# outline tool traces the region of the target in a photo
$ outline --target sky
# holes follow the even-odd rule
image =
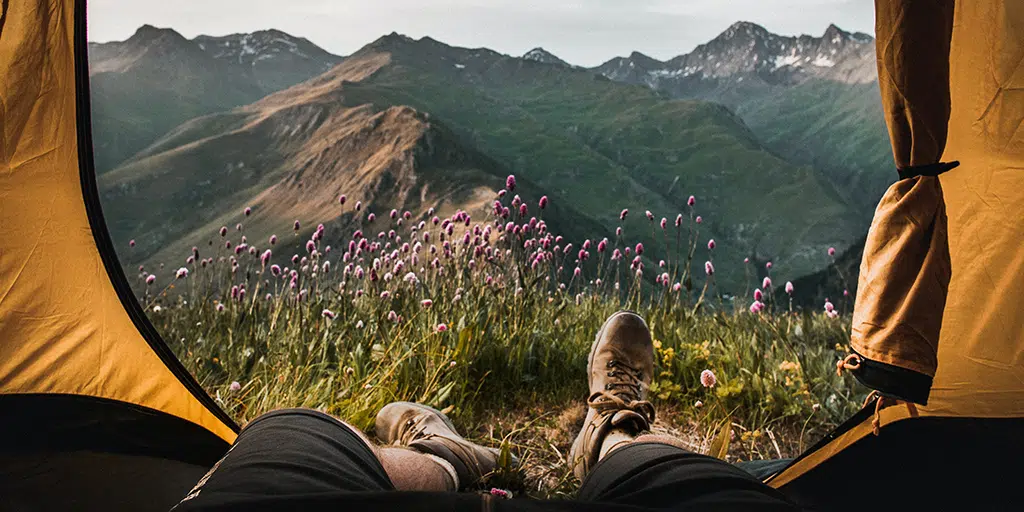
[[[819,37],[831,22],[845,30],[873,33],[873,2],[867,0],[371,0],[89,0],[89,40],[102,42],[128,39],[141,24],[172,28],[190,38],[200,34],[220,35],[274,28],[305,38],[335,54],[348,55],[381,36],[395,31],[418,39],[427,35],[453,46],[483,47],[518,56],[539,45],[574,65],[595,66],[612,58],[638,51],[663,60],[691,51],[694,47],[715,37],[735,21],[753,21],[776,33],[786,35],[812,34]]]

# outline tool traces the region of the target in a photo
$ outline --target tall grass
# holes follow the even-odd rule
[[[535,483],[542,495],[569,479],[562,456],[574,431],[544,444],[516,440],[541,435],[540,424],[522,416],[541,410],[581,409],[586,390],[586,357],[595,334],[606,317],[621,308],[636,311],[646,319],[655,337],[656,374],[649,395],[661,413],[659,424],[671,429],[688,428],[704,440],[725,420],[734,425],[733,457],[744,459],[793,455],[856,410],[865,392],[855,388],[851,377],[835,375],[835,361],[848,352],[849,323],[835,312],[798,312],[770,302],[773,293],[757,294],[767,302],[748,309],[745,299],[715,294],[713,264],[701,276],[689,273],[697,244],[694,211],[663,228],[653,221],[652,228],[666,230],[663,264],[617,235],[614,240],[572,243],[546,232],[544,221],[518,212],[523,203],[509,193],[498,199],[486,221],[475,223],[461,210],[443,221],[424,211],[421,222],[408,214],[381,215],[374,226],[385,225],[380,235],[358,232],[333,238],[342,243],[333,250],[325,244],[326,228],[317,227],[300,257],[281,258],[237,241],[209,258],[190,257],[187,276],[146,285],[142,296],[153,321],[185,364],[228,412],[242,422],[279,407],[315,407],[362,427],[371,428],[377,410],[393,400],[414,400],[444,410],[474,438],[497,443],[513,438],[513,449],[529,462],[531,450],[549,451],[534,458],[563,469],[556,480]],[[701,384],[699,374],[708,369],[718,380],[711,388]],[[545,427],[571,431],[573,424],[548,421]],[[515,433],[493,428],[509,417]]]

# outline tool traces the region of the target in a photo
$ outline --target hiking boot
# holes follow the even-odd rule
[[[453,424],[443,413],[425,405],[408,402],[394,402],[385,406],[377,415],[375,423],[376,435],[382,442],[393,445],[407,447],[417,451],[444,459],[454,467],[462,490],[479,484],[484,477],[496,469],[498,462],[498,450],[481,446],[468,441],[458,434]]]
[[[588,401],[588,412],[582,429],[573,444],[569,456],[575,474],[581,481],[599,459],[603,441],[612,429],[622,429],[634,436],[648,430],[655,417],[654,407],[645,399],[652,378],[654,358],[652,338],[649,329],[641,317],[631,312],[621,311],[608,318],[597,334],[591,349],[588,362],[588,378],[590,394]]]

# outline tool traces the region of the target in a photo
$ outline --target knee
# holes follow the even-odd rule
[[[644,434],[635,438],[634,443],[657,443],[664,444],[679,448],[688,451],[692,451],[692,449],[677,438],[668,435],[660,434]]]

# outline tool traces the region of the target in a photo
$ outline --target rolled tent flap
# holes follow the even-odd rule
[[[950,277],[950,267],[946,215],[943,194],[937,175],[957,165],[939,163],[945,145],[950,111],[949,57],[953,23],[953,1],[917,2],[906,0],[876,0],[876,46],[880,90],[900,181],[890,187],[876,209],[864,250],[851,329],[851,347],[855,354],[844,364],[862,383],[888,396],[925,405],[937,367],[938,340]]]

